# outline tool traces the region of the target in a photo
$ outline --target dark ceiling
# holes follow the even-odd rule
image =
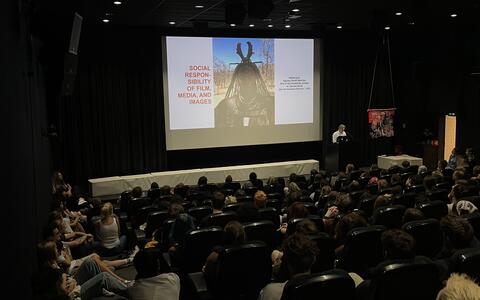
[[[480,18],[480,0],[439,1],[435,0],[369,0],[365,1],[357,0],[121,0],[121,5],[115,5],[113,0],[35,0],[34,10],[48,22],[55,22],[56,17],[71,17],[73,11],[78,11],[83,17],[86,24],[102,24],[106,26],[146,26],[172,28],[204,28],[236,30],[242,29],[255,30],[272,30],[307,31],[338,30],[337,25],[342,25],[342,30],[375,30],[390,26],[392,30],[415,27],[433,28],[439,24],[447,24],[478,25]],[[230,26],[231,19],[226,20],[226,16],[242,19],[241,13],[242,7],[247,11],[243,22],[237,21],[235,27]],[[252,6],[260,7],[264,4],[273,4],[273,8],[269,14],[267,9],[256,9]],[[106,18],[110,19],[108,23],[101,22]],[[292,13],[292,9],[299,9],[299,12]],[[458,14],[456,18],[450,17],[453,13]],[[394,15],[401,11],[401,16]],[[195,8],[196,4],[203,8]],[[168,24],[175,21],[174,25]],[[253,28],[248,26],[254,24]],[[289,29],[284,27],[290,25]]]

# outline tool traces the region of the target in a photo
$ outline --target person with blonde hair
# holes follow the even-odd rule
[[[480,300],[480,288],[471,278],[464,274],[453,273],[446,282],[446,286],[438,293],[436,300]]]
[[[113,206],[109,201],[102,206],[101,211],[101,215],[100,219],[95,224],[95,235],[97,240],[94,244],[94,247],[101,256],[112,256],[120,254],[124,250],[126,249],[127,243],[127,239],[125,235],[121,235],[120,222],[118,216],[113,213]]]

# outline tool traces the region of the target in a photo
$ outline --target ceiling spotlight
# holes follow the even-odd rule
[[[449,16],[453,18],[454,18],[458,16],[456,13],[454,13]]]
[[[195,5],[195,8],[200,9],[204,8],[204,6],[202,5]]]
[[[293,11],[291,12],[298,12],[301,10],[297,8],[295,8],[291,10]]]
[[[254,27],[256,25],[253,24],[249,24],[249,27]]]
[[[232,24],[231,22],[230,27],[235,27],[237,25],[233,23]]]
[[[337,29],[341,29],[344,27],[341,25],[337,25],[336,27]]]
[[[396,12],[395,15],[397,16],[401,16],[402,14],[402,12]]]
[[[285,28],[290,28],[291,26],[292,25],[287,25],[289,24],[285,25]]]
[[[274,25],[270,24],[266,26],[270,27],[268,28],[272,28],[273,26]]]
[[[386,30],[390,30],[391,29],[390,26],[385,26],[384,29]]]
[[[120,5],[123,3],[120,1],[114,1],[113,4],[116,5]]]
[[[110,20],[105,18],[105,19],[102,20],[102,22],[107,23],[111,22],[110,21]]]
[[[415,22],[413,21],[409,22],[408,21],[408,25],[415,25]]]
[[[170,20],[169,25],[174,25],[177,23],[173,21],[171,21]]]

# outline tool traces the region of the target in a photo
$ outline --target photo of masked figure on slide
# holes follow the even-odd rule
[[[225,96],[215,108],[215,127],[221,127],[264,126],[274,125],[274,120],[275,116],[274,111],[274,97],[270,95],[264,80],[258,68],[255,63],[250,60],[253,53],[252,44],[247,41],[248,49],[248,53],[246,57],[243,55],[240,42],[237,45],[236,53],[241,57],[241,62],[237,64],[234,71]]]

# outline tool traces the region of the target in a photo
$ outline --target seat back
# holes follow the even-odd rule
[[[439,190],[434,190],[428,193],[427,192],[427,196],[430,201],[434,201],[438,200],[442,201],[446,203],[448,202],[448,198],[449,190],[443,189],[437,189]]]
[[[272,221],[266,220],[261,221],[246,223],[243,226],[245,231],[246,237],[248,241],[262,241],[267,245],[270,250],[273,250],[274,242],[274,235],[277,228]]]
[[[232,211],[227,211],[219,214],[213,214],[209,216],[208,217],[206,223],[207,226],[218,226],[222,228],[224,228],[227,223],[231,221],[237,220],[237,216],[236,212]]]
[[[282,206],[282,204],[281,200],[277,199],[268,199],[266,205],[268,207],[274,208],[279,211],[281,210]]]
[[[202,220],[204,218],[211,214],[213,211],[214,210],[210,207],[206,206],[201,206],[203,207],[195,207],[188,209],[188,214],[192,216],[196,221],[197,224],[199,224]]]
[[[414,262],[410,263],[393,264],[383,267],[379,276],[372,281],[372,287],[374,291],[374,299],[382,300],[386,299],[393,300],[402,300],[409,299],[416,300],[435,299],[440,287],[440,283],[438,279],[438,271],[436,267],[433,263],[421,263]]]
[[[163,251],[168,251],[169,246],[169,234],[172,227],[175,222],[175,219],[166,219],[162,225],[161,230],[160,232],[157,231],[156,235],[155,233],[155,238],[157,241],[161,241],[161,247]]]
[[[415,240],[415,247],[417,255],[422,255],[433,258],[442,248],[443,244],[443,234],[438,220],[434,219],[425,219],[427,220],[412,221],[407,223],[403,225],[402,229],[411,235]]]
[[[452,256],[454,263],[453,268],[453,272],[464,273],[468,275],[477,282],[480,280],[480,248],[470,248],[464,249],[458,251]]]
[[[327,233],[323,232],[319,232],[319,233],[307,236],[309,239],[315,242],[319,250],[316,260],[312,268],[312,273],[321,272],[329,270],[334,267],[335,253],[335,242]]]
[[[232,204],[226,205],[223,209],[224,212],[228,211],[232,211],[236,212],[240,207],[241,205],[242,207],[243,203],[234,203]]]
[[[183,264],[182,269],[186,272],[197,272],[201,270],[208,256],[214,247],[219,245],[223,245],[224,241],[224,232],[222,228],[218,227],[210,227],[191,231],[186,234],[184,243]]]
[[[139,226],[143,224],[147,221],[147,217],[150,213],[154,211],[155,209],[156,208],[151,205],[147,205],[147,206],[140,207],[139,209],[135,210],[131,216],[132,225],[134,228],[138,228]]]
[[[434,218],[439,220],[440,219],[444,216],[448,214],[448,208],[446,203],[442,201],[438,200],[436,201],[435,201],[424,203],[419,204],[418,207],[424,214],[426,218]]]
[[[257,191],[258,191],[258,187],[254,186],[250,186],[248,187],[244,187],[244,189],[247,195],[252,196],[252,198]]]
[[[368,268],[376,266],[379,262],[383,260],[383,251],[381,243],[381,234],[387,228],[384,226],[380,226],[361,227],[352,229],[347,235],[347,237],[342,254],[343,264],[343,268],[349,271],[353,271],[359,273],[365,272]]]
[[[256,299],[260,290],[271,280],[271,264],[270,253],[266,244],[262,242],[251,242],[239,246],[227,247],[224,251],[220,253],[218,260],[218,270],[212,285],[212,290],[217,299]]]
[[[440,189],[451,190],[452,186],[452,183],[450,182],[439,182],[441,183],[437,183],[435,186],[436,189]]]
[[[350,300],[355,299],[355,283],[348,273],[340,269],[336,269],[320,273],[295,278],[288,281],[285,286],[282,295],[281,300],[295,300],[299,299],[306,300],[327,299],[344,300]]]
[[[398,195],[393,198],[393,204],[396,205],[402,205],[408,208],[410,208],[414,207],[415,203],[416,193],[412,192],[408,192],[403,194]]]
[[[400,228],[402,225],[402,220],[405,209],[405,207],[401,205],[392,205],[388,206],[380,207],[374,211],[373,216],[373,223],[376,225],[383,225],[389,228]]]
[[[365,214],[369,217],[371,216],[373,212],[373,207],[376,199],[376,195],[371,197],[360,200],[358,207],[359,209],[365,212]]]
[[[474,235],[475,233],[476,238],[480,240],[480,212],[474,212],[474,213],[463,215],[461,216],[466,219],[467,219],[472,226],[474,230]]]
[[[280,220],[278,212],[275,208],[271,207],[266,207],[268,208],[263,208],[258,210],[261,218],[263,220],[268,220],[272,222],[277,229],[279,226]]]
[[[153,232],[157,229],[161,228],[165,220],[169,218],[169,214],[168,211],[164,210],[162,211],[154,211],[150,212],[147,216],[146,222],[147,224],[145,231],[147,237],[150,237]]]

